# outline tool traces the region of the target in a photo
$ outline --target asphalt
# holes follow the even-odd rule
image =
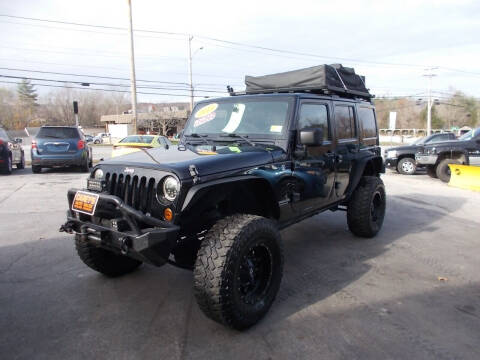
[[[262,322],[248,331],[242,333],[227,329],[207,319],[198,308],[192,292],[192,272],[168,266],[161,267],[143,266],[134,273],[115,279],[107,278],[87,268],[76,255],[71,236],[57,232],[65,217],[67,188],[84,186],[86,174],[55,170],[33,175],[29,167],[0,178],[0,358],[8,359],[294,359],[480,359],[480,217],[480,194],[450,187],[425,175],[405,176],[390,172],[383,177],[388,193],[387,215],[382,231],[375,239],[355,238],[347,229],[345,212],[326,212],[282,231],[286,257],[284,276],[276,302]]]

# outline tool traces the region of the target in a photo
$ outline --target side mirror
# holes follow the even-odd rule
[[[21,138],[16,138],[15,137],[14,142],[17,143],[21,144],[23,141]]]
[[[311,146],[321,146],[323,143],[323,129],[321,128],[315,128],[311,129],[304,129],[300,131],[300,142],[302,145]]]

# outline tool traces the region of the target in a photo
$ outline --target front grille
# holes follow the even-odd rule
[[[128,205],[144,213],[151,213],[156,191],[156,180],[152,177],[148,178],[144,176],[140,176],[134,175],[135,176],[113,173],[107,172],[105,176],[106,188],[109,194],[117,196],[123,200]]]

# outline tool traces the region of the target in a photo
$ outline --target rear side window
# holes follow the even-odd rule
[[[372,108],[364,107],[357,107],[358,116],[359,122],[360,120],[362,135],[361,133],[363,139],[368,138],[376,138],[377,134],[376,122],[374,112]]]
[[[300,130],[307,128],[318,127],[323,129],[324,140],[328,140],[330,138],[329,134],[328,115],[327,106],[323,104],[302,104],[300,111],[300,114],[298,126]]]
[[[335,115],[336,133],[338,139],[351,139],[356,137],[356,130],[354,114],[353,107],[349,106],[337,105],[335,108]]]
[[[58,127],[42,127],[39,131],[37,138],[50,138],[63,139],[80,138],[79,132],[76,128],[64,127],[66,128]]]

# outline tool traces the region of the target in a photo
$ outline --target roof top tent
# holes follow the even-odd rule
[[[357,74],[353,68],[344,67],[340,64],[336,64],[328,65],[326,64],[317,66],[275,74],[262,76],[245,76],[246,89],[243,93],[235,92],[229,87],[230,95],[251,94],[281,93],[296,92],[308,92],[322,94],[335,94],[346,97],[353,97],[362,98],[370,101],[373,96],[369,92],[365,85],[365,77]]]

